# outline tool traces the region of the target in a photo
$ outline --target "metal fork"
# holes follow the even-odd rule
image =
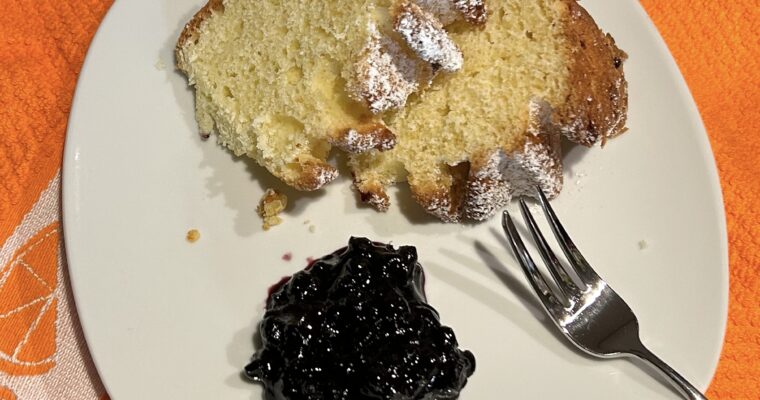
[[[638,320],[628,305],[592,268],[576,247],[563,227],[542,191],[538,189],[540,203],[553,232],[563,251],[573,272],[568,271],[559,261],[542,234],[524,200],[520,200],[521,211],[541,255],[560,292],[554,294],[529,254],[508,212],[503,213],[502,225],[509,239],[510,246],[547,313],[563,334],[576,346],[590,355],[605,358],[634,357],[643,360],[664,374],[678,391],[688,399],[707,399],[704,395],[682,376],[646,348],[640,340]],[[569,275],[574,273],[583,284],[580,288]]]

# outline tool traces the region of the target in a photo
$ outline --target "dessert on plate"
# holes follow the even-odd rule
[[[617,47],[613,38],[601,31],[589,14],[574,0],[337,0],[333,1],[211,0],[186,26],[176,46],[177,67],[185,73],[196,94],[196,116],[202,133],[215,133],[221,143],[236,154],[251,157],[285,183],[301,190],[317,190],[337,178],[337,169],[327,161],[333,147],[347,153],[354,185],[363,200],[382,212],[390,206],[387,187],[407,181],[415,200],[427,211],[445,221],[485,220],[516,195],[530,194],[537,185],[550,197],[558,195],[562,185],[561,137],[586,146],[602,143],[626,130],[627,87],[622,68],[627,55]]]
[[[454,332],[440,323],[437,311],[427,303],[424,291],[424,275],[414,247],[401,245],[398,249],[363,238],[351,238],[348,247],[316,260],[307,267],[273,288],[267,302],[265,315],[259,326],[262,345],[244,371],[247,377],[264,385],[266,398],[272,400],[325,399],[338,400],[439,400],[456,399],[475,369],[475,359],[469,351],[460,350]]]

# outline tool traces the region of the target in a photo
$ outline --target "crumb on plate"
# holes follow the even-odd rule
[[[257,213],[263,220],[263,229],[268,231],[271,227],[281,224],[282,220],[278,215],[284,211],[287,205],[287,197],[273,189],[267,189],[257,208]]]
[[[200,232],[196,229],[192,229],[187,232],[186,236],[186,240],[191,243],[193,243],[197,242],[200,238]]]
[[[648,242],[644,240],[640,240],[638,243],[639,250],[645,250],[648,246]]]

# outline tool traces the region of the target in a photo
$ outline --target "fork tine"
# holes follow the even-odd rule
[[[589,285],[593,284],[601,279],[582,255],[571,239],[559,220],[545,195],[541,189],[537,187],[539,201],[548,220],[554,234],[562,249],[578,276],[585,284]]]
[[[575,299],[581,296],[581,291],[568,275],[564,266],[560,263],[541,232],[525,201],[522,199],[519,201],[522,214],[537,245],[542,258],[546,264],[552,276],[560,289],[567,299]]]
[[[503,228],[509,240],[510,245],[524,272],[534,290],[549,313],[554,318],[558,318],[562,309],[562,305],[552,293],[550,289],[531,257],[524,245],[509,213],[504,210],[502,221]]]

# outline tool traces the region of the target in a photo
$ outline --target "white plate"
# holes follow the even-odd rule
[[[479,364],[461,398],[465,400],[509,398],[657,399],[678,397],[634,364],[624,360],[601,361],[580,355],[549,328],[502,238],[498,219],[476,226],[443,225],[421,214],[403,190],[393,199],[402,206],[382,215],[358,206],[346,179],[335,183],[322,192],[298,197],[284,224],[264,234],[254,210],[264,188],[277,184],[262,169],[234,157],[211,141],[200,142],[193,116],[193,100],[184,78],[173,70],[173,48],[181,28],[204,0],[137,0],[116,2],[96,36],[79,81],[66,144],[63,194],[66,246],[76,299],[89,346],[107,389],[114,399],[260,399],[260,387],[241,380],[239,373],[253,352],[252,334],[262,314],[267,286],[303,267],[307,257],[323,255],[345,244],[350,234],[417,246],[428,277],[429,301],[441,311],[443,322],[454,327],[462,347],[473,351]],[[631,56],[625,67],[630,84],[630,131],[601,150],[570,149],[566,157],[566,189],[554,203],[566,226],[597,270],[627,300],[641,320],[643,342],[702,389],[708,385],[716,366],[722,343],[727,311],[727,245],[722,201],[714,163],[704,129],[682,77],[656,31],[636,1],[587,0],[583,3]],[[187,243],[184,233],[198,227],[203,237],[195,244]],[[293,252],[292,262],[281,260],[286,252]],[[311,234],[305,219],[317,228]]]

